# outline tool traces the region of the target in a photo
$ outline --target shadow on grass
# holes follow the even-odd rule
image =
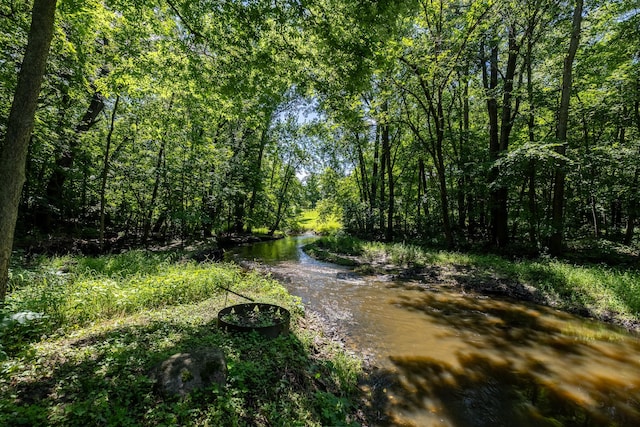
[[[197,325],[168,320],[119,327],[54,344],[26,355],[0,376],[0,425],[58,425],[71,426],[104,425],[188,425],[208,423],[212,425],[284,425],[313,423],[346,425],[349,408],[340,397],[340,386],[335,379],[331,362],[310,355],[302,342],[293,334],[269,340],[255,334],[232,334],[219,331],[213,322]],[[221,388],[215,386],[192,393],[183,399],[163,396],[156,392],[148,374],[155,365],[173,354],[211,346],[220,347],[225,354],[228,367],[227,387]],[[328,413],[326,405],[343,405]]]

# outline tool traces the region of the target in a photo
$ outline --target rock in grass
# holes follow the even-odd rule
[[[152,379],[156,381],[156,390],[165,395],[184,396],[196,389],[206,388],[215,384],[225,386],[227,373],[226,362],[222,350],[214,347],[198,349],[188,353],[179,353],[160,363],[153,368],[150,375]]]

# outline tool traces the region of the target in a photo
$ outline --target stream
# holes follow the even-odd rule
[[[456,288],[396,279],[389,276],[358,276],[349,268],[314,260],[302,251],[301,246],[314,237],[300,236],[235,248],[227,257],[239,261],[258,261],[286,280],[284,284],[291,293],[300,297],[306,308],[315,311],[346,336],[347,344],[354,352],[369,359],[376,368],[370,384],[364,385],[374,397],[374,411],[379,413],[379,425],[442,426],[640,426],[640,344],[637,336],[609,325],[575,316],[547,307],[469,293],[463,294]]]

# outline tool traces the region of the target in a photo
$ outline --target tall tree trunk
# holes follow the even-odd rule
[[[631,245],[633,238],[634,230],[638,212],[638,192],[639,190],[638,185],[640,168],[636,167],[631,187],[631,190],[628,203],[628,214],[626,227],[624,240],[624,244]]]
[[[162,176],[162,167],[164,159],[165,146],[168,133],[168,127],[161,137],[160,147],[156,161],[155,172],[155,179],[151,197],[143,225],[143,232],[142,241],[145,245],[149,237],[149,233],[151,232],[151,226],[153,214]],[[172,110],[174,96],[172,93],[167,111],[168,112]]]
[[[12,249],[20,197],[25,178],[26,159],[30,137],[33,130],[38,98],[42,82],[54,29],[56,0],[34,0],[31,23],[25,55],[23,59],[13,100],[6,128],[5,138],[0,147],[0,203],[0,302],[4,301],[7,289],[9,261]]]
[[[250,232],[253,225],[253,219],[256,201],[258,192],[262,184],[262,165],[264,153],[268,139],[268,132],[271,119],[271,114],[261,135],[258,155],[256,161],[255,175],[253,178],[252,190],[249,202],[248,215],[250,220],[249,231]]]
[[[535,159],[530,159],[527,166],[528,190],[528,224],[529,240],[533,247],[537,246],[537,219],[536,196],[536,163]],[[532,58],[533,42],[529,39],[527,48],[526,59],[527,89],[527,94],[529,102],[529,109],[527,121],[528,137],[531,144],[535,143],[535,109],[533,103],[534,94],[533,83]]]
[[[494,132],[490,144],[493,148],[491,161],[496,162],[508,149],[511,130],[513,126],[513,118],[512,95],[519,47],[516,41],[515,28],[509,27],[509,35],[507,65],[504,77],[502,109],[498,143],[496,147],[495,134],[499,132],[497,128]],[[491,172],[491,182],[492,186],[490,193],[492,236],[492,243],[498,247],[505,247],[509,242],[508,217],[508,188],[504,183],[499,183],[500,170],[494,165]],[[491,82],[497,84],[496,70],[497,66],[497,48],[493,47],[491,61]],[[497,115],[497,110],[491,113]],[[492,108],[498,108],[493,104]]]
[[[287,191],[291,180],[294,175],[295,169],[289,162],[286,166],[284,180],[279,190],[278,195],[278,204],[276,212],[276,218],[268,233],[269,235],[273,235],[280,225],[282,218],[286,200],[287,196]]]
[[[489,121],[489,158],[492,163],[498,160],[500,152],[500,136],[498,124],[498,103],[494,93],[498,84],[498,46],[491,46],[489,62],[489,70],[487,70],[486,61],[483,57],[482,64],[483,82],[485,90],[487,93],[487,109]],[[489,206],[491,213],[491,236],[492,244],[497,244],[499,238],[498,235],[500,212],[499,195],[496,189],[490,188],[490,201]],[[488,182],[492,187],[498,178],[499,172],[497,166],[492,166],[489,171]]]
[[[583,6],[583,0],[576,0],[572,23],[572,32],[568,52],[564,61],[561,99],[558,114],[558,119],[556,129],[556,138],[560,144],[556,150],[560,155],[564,156],[566,152],[570,99],[572,87],[572,72],[574,59],[578,48],[581,29]],[[551,254],[557,255],[562,252],[564,241],[563,236],[565,179],[566,173],[563,164],[556,167],[554,175],[554,185],[552,207],[552,216],[551,221],[552,229],[552,233],[549,240],[549,249]]]
[[[458,183],[458,226],[461,231],[465,228],[467,212],[468,212],[466,200],[467,192],[467,186],[470,180],[467,164],[468,164],[470,111],[469,98],[469,84],[467,76],[469,71],[469,64],[466,62],[464,75],[458,78],[465,78],[461,103],[463,112],[460,124],[460,145],[459,149],[460,155],[460,168],[463,172],[460,176]]]
[[[381,132],[381,127],[379,122],[376,127],[376,135],[374,145],[374,155],[372,169],[371,189],[370,193],[371,197],[369,205],[369,216],[367,224],[368,230],[369,233],[373,233],[375,222],[375,211],[378,206],[377,192],[378,180],[379,144],[380,146]]]
[[[438,88],[436,95],[437,95],[434,121],[436,124],[436,141],[434,162],[438,173],[438,177],[441,206],[441,211],[445,241],[448,248],[452,248],[454,243],[449,211],[449,205],[448,192],[446,180],[446,169],[444,161],[444,155],[443,151],[445,124],[444,114],[442,105],[443,99],[442,89]]]
[[[164,156],[165,146],[165,136],[163,136],[156,161],[155,175],[155,179],[151,197],[144,222],[143,227],[142,243],[146,243],[148,239],[151,228],[153,213],[159,189],[162,176],[162,164]]]
[[[100,201],[100,235],[99,239],[101,252],[104,248],[105,215],[105,203],[106,199],[105,196],[109,165],[109,158],[113,132],[114,131],[115,119],[120,99],[119,94],[115,101],[111,117],[110,126],[106,140],[106,144],[103,162],[103,168],[101,180]]]
[[[635,225],[638,215],[639,188],[638,184],[639,182],[640,168],[636,165],[632,182],[629,194],[628,205],[628,215],[626,228],[625,232],[624,243],[629,246],[632,243]],[[636,92],[636,100],[634,104],[634,114],[637,127],[640,133],[640,78],[637,83]],[[637,153],[640,157],[640,148]]]
[[[97,117],[104,108],[104,98],[99,92],[95,92],[92,97],[89,107],[83,116],[80,122],[75,129],[75,135],[71,136],[68,146],[64,147],[60,155],[56,160],[54,170],[48,181],[46,189],[46,196],[47,206],[45,206],[45,214],[41,225],[45,231],[50,231],[54,213],[60,215],[64,205],[63,196],[63,187],[75,159],[79,135],[88,131],[96,122]]]
[[[385,229],[385,215],[386,208],[385,199],[386,187],[385,183],[386,183],[385,179],[387,160],[388,150],[388,144],[385,145],[381,135],[381,148],[380,171],[380,188],[379,201],[378,206],[380,207],[379,212],[379,228],[381,232]]]
[[[389,130],[389,125],[385,121],[382,125],[381,143],[386,163],[386,170],[388,178],[388,196],[387,219],[385,234],[385,239],[392,242],[394,233],[393,228],[394,206],[394,188],[393,165],[391,153],[391,144]]]
[[[358,154],[358,162],[361,179],[362,186],[362,190],[363,202],[370,203],[371,197],[369,193],[370,187],[367,178],[367,171],[366,164],[363,151],[358,131],[355,134],[356,143],[356,147]]]
[[[425,202],[427,193],[427,185],[426,172],[423,158],[421,156],[418,160],[418,188],[417,211],[417,225],[419,229],[426,225],[426,221],[423,225],[420,214],[421,207],[423,203],[425,204],[424,211],[425,219],[428,214],[428,206]]]

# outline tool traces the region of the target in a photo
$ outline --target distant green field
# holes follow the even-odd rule
[[[298,218],[298,222],[302,231],[313,231],[319,234],[329,234],[341,229],[342,225],[337,217],[333,215],[326,218],[321,218],[319,212],[316,210],[304,210]]]

